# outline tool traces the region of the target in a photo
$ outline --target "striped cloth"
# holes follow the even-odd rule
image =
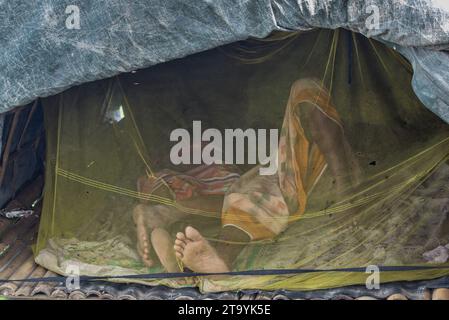
[[[229,188],[240,176],[232,166],[216,165],[200,165],[186,172],[182,173],[167,169],[161,170],[152,177],[141,177],[138,181],[138,191],[147,194],[152,194],[164,185],[168,185],[173,193],[176,201],[185,200],[196,196],[209,195],[224,195]]]

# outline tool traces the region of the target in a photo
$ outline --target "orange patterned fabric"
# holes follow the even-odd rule
[[[313,105],[341,127],[341,122],[336,110],[331,101],[329,92],[316,80],[306,79],[296,81],[292,86],[284,118],[278,150],[278,176],[269,178],[258,175],[256,170],[252,170],[240,178],[230,189],[225,197],[222,218],[222,223],[225,227],[229,225],[239,228],[248,234],[252,240],[270,239],[284,231],[292,217],[296,218],[304,213],[307,203],[307,198],[312,189],[319,179],[326,166],[325,158],[315,143],[308,140],[300,119],[300,104],[306,102]]]

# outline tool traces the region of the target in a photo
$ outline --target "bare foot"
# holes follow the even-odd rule
[[[164,267],[167,272],[172,273],[179,272],[181,271],[176,259],[175,252],[172,246],[172,240],[169,234],[165,229],[159,228],[155,228],[151,234],[151,242],[158,257],[161,263]]]
[[[134,210],[133,218],[136,225],[137,233],[137,251],[141,258],[143,263],[148,267],[152,267],[154,263],[150,257],[150,248],[151,250],[150,244],[148,240],[148,231],[146,227],[144,214],[136,207],[136,210]]]
[[[153,266],[154,262],[150,257],[151,249],[152,249],[149,237],[153,229],[166,227],[186,214],[175,208],[171,208],[164,205],[151,205],[139,204],[135,206],[133,213],[133,218],[136,225],[137,233],[137,250],[144,264],[149,267]],[[166,247],[168,252],[174,252],[170,244],[163,243],[158,247]],[[155,234],[161,235],[161,231],[159,231]],[[162,256],[162,249],[159,251]],[[153,241],[153,245],[158,242]],[[170,263],[171,266],[174,264]],[[168,263],[170,262],[164,260]]]
[[[174,248],[176,252],[176,256],[182,261],[185,266],[195,272],[214,273],[228,272],[230,271],[226,264],[219,256],[216,251],[200,233],[195,229],[191,227],[186,227],[185,233],[179,232],[176,237]]]
[[[159,206],[152,206],[140,204],[134,208],[133,214],[133,218],[136,225],[137,233],[137,250],[143,262],[146,266],[150,267],[154,265],[154,261],[150,257],[151,249],[151,245],[149,237],[152,230],[163,225],[164,225],[164,221],[161,217],[160,210]]]

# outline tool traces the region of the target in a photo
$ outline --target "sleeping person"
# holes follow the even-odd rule
[[[161,197],[167,204],[152,205],[144,200],[134,208],[133,217],[137,230],[137,250],[144,264],[148,267],[154,266],[154,262],[151,255],[153,249],[160,262],[168,272],[180,271],[173,249],[173,237],[168,233],[168,228],[174,224],[193,214],[200,214],[207,217],[219,219],[226,191],[240,177],[235,167],[222,165],[201,165],[184,173],[180,173],[169,170],[163,170],[152,176],[145,176],[138,179],[137,186],[138,192],[148,195],[149,194]],[[173,198],[175,201],[168,200]]]
[[[157,255],[167,271],[179,270],[177,261],[194,272],[227,272],[231,270],[234,261],[244,247],[252,241],[258,240],[273,239],[286,229],[291,221],[297,220],[305,211],[309,195],[327,167],[333,178],[333,183],[337,193],[343,193],[346,187],[358,185],[360,172],[353,154],[344,134],[343,125],[327,91],[317,79],[302,79],[295,81],[292,85],[284,116],[278,148],[278,169],[275,175],[259,175],[259,165],[240,176],[219,166],[201,166],[195,170],[209,172],[204,176],[224,179],[219,188],[209,190],[210,186],[198,183],[196,172],[172,176],[173,181],[168,183],[173,190],[184,190],[183,183],[193,186],[194,192],[187,192],[188,196],[179,201],[187,201],[196,197],[207,198],[212,195],[222,199],[215,201],[214,206],[221,205],[221,232],[216,246],[212,245],[194,226],[187,226],[182,232],[178,232],[173,247],[169,248],[170,237],[165,228],[185,215],[182,210],[164,205],[149,206],[138,205],[133,213],[138,232],[138,249],[145,264],[149,265],[153,263],[149,257],[151,242]],[[141,192],[148,192],[154,189],[154,182],[150,188]],[[147,237],[149,231],[151,235],[151,241]],[[165,178],[159,178],[165,181],[170,181]]]

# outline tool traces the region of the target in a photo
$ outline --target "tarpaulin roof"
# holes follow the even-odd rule
[[[449,123],[449,54],[443,50],[449,49],[449,3],[445,0],[200,0],[136,0],[132,1],[110,0],[46,0],[38,1],[18,0],[12,1],[0,0],[0,113],[29,102],[36,98],[56,94],[71,86],[150,66],[229,43],[253,37],[263,38],[276,30],[286,31],[307,30],[314,28],[346,28],[380,40],[394,47],[409,59],[414,69],[413,88],[423,103]],[[66,10],[71,4],[79,7],[80,29],[68,29],[65,22],[72,12]],[[373,27],[373,17],[379,23]]]

